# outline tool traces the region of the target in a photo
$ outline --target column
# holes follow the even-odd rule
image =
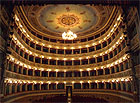
[[[41,50],[43,53],[43,46],[41,46]]]
[[[126,66],[124,61],[123,64],[123,70],[126,70]]]
[[[72,77],[74,77],[74,71],[72,71]]]
[[[118,65],[119,69],[119,73],[121,71],[121,67],[119,63]]]
[[[19,46],[18,54],[20,55],[21,48]]]
[[[110,58],[110,54],[106,54],[108,55],[108,61]]]
[[[34,47],[36,50],[36,44],[35,42]]]
[[[14,51],[16,51],[16,42],[14,46]]]
[[[6,89],[8,84],[7,81],[4,85],[4,95],[6,95]]]
[[[101,43],[101,50],[103,47],[103,43]]]
[[[28,70],[30,69],[26,69],[26,75],[28,75]]]
[[[56,60],[56,65],[58,65],[58,60]]]
[[[35,70],[33,68],[33,76],[35,76]]]
[[[110,55],[108,54],[107,53],[108,59],[109,60],[110,59]]]
[[[58,71],[56,71],[56,77],[58,77]]]
[[[57,87],[58,83],[56,83],[56,91],[58,88]]]
[[[134,91],[133,86],[133,81],[130,81],[131,87],[131,92],[134,92],[133,89]]]
[[[74,83],[72,83],[72,89],[74,89]]]
[[[81,47],[80,49],[80,55],[81,53]]]
[[[130,59],[127,59],[128,63],[128,68],[131,68],[131,63]]]
[[[121,88],[122,91],[123,89],[123,82],[120,82]]]
[[[40,69],[40,77],[42,77],[42,71]]]
[[[29,54],[27,52],[27,60],[29,60]]]
[[[49,76],[49,70],[48,72],[48,78]]]
[[[41,90],[41,82],[39,85],[39,90]]]
[[[64,77],[66,77],[66,72],[64,72]]]
[[[25,57],[25,51],[23,49],[23,57]]]
[[[105,75],[105,69],[103,69],[103,75]]]
[[[72,67],[74,64],[74,60],[72,60]]]
[[[95,63],[97,63],[97,57],[95,57]]]
[[[89,48],[87,46],[87,53],[89,53]]]
[[[10,63],[8,59],[7,61],[7,65],[6,70],[9,70],[9,63]]]
[[[49,91],[49,86],[50,84],[48,82],[48,89]]]
[[[108,46],[109,45],[109,41],[107,40],[106,39],[107,45]]]
[[[83,74],[82,76],[82,71],[80,71],[80,75],[82,78]]]
[[[88,57],[88,64],[90,64],[89,59]]]
[[[83,83],[81,83],[81,89],[83,89]]]
[[[13,73],[14,69],[14,61],[11,65],[11,70]]]
[[[110,66],[109,69],[110,75],[112,72],[112,68]]]
[[[20,84],[20,92],[22,92],[22,84]]]
[[[88,70],[88,76],[90,76],[90,70]]]
[[[97,89],[99,89],[99,83],[97,81]]]
[[[91,89],[91,83],[89,83],[89,89]]]
[[[15,93],[17,93],[17,84],[15,84]]]
[[[13,93],[12,92],[12,84],[8,84],[9,86],[9,94]]]
[[[113,89],[113,83],[111,81],[110,85],[111,83],[111,89]]]
[[[98,70],[96,70],[96,76],[98,76]]]
[[[48,59],[48,65],[50,65],[50,59]]]
[[[114,67],[114,71],[116,74],[117,70],[116,66],[114,66]]]
[[[81,58],[80,60],[80,66],[82,63]]]
[[[27,82],[25,85],[25,91],[27,91]]]
[[[32,92],[34,89],[34,82],[32,85]]]
[[[23,66],[21,66],[21,74],[23,74]]]
[[[19,73],[19,65],[17,65],[17,73]]]
[[[111,34],[111,41],[113,41],[113,36]],[[113,33],[112,32],[112,34],[113,34]]]
[[[33,56],[33,62],[35,62],[35,56]]]
[[[56,49],[56,54],[58,54],[58,49]]]
[[[127,92],[128,90],[128,82],[125,82],[126,90]]]
[[[72,54],[75,54],[73,52],[73,48],[72,50]]]
[[[40,63],[42,64],[42,56],[40,59]]]
[[[118,82],[116,82],[116,90],[118,90]]]
[[[94,49],[96,52],[96,46],[95,44]]]
[[[104,84],[104,89],[107,89],[107,86],[105,81]]]
[[[102,63],[104,60],[104,56],[102,56]]]
[[[66,89],[66,83],[64,83],[64,89]]]

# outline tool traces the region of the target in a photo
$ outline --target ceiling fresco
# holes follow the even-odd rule
[[[88,6],[74,5],[56,5],[58,6],[53,5],[51,6],[47,6],[42,9],[44,10],[41,10],[40,15],[38,18],[38,22],[43,26],[50,31],[57,32],[55,33],[60,32],[64,32],[68,30],[66,29],[69,29],[74,32],[76,33],[81,32],[87,30],[92,27],[97,23],[98,19],[96,11],[92,8]]]
[[[21,7],[27,19],[29,26],[40,33],[42,33],[42,35],[44,35],[56,38],[56,37],[60,38],[61,37],[63,32],[65,32],[70,29],[72,32],[76,33],[78,37],[88,35],[97,31],[98,30],[102,29],[109,19],[110,16],[113,11],[114,7],[112,6],[96,6],[84,5],[78,4],[80,5],[68,4],[62,4],[64,5],[58,4],[60,5],[49,5],[41,6],[37,5],[33,6],[23,6]]]

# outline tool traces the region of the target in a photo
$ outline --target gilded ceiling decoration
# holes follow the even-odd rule
[[[89,6],[73,5],[60,5],[54,6],[56,5],[52,5],[50,6],[46,6],[41,10],[40,11],[40,16],[36,19],[38,19],[38,24],[39,22],[40,26],[45,27],[45,29],[51,32],[51,31],[55,33],[60,32],[64,32],[68,30],[66,29],[69,29],[74,32],[76,33],[86,31],[84,30],[88,30],[88,29],[96,24],[98,20],[97,14],[94,8],[92,8]]]
[[[36,6],[22,6],[23,12],[26,16],[28,21],[32,28],[36,29],[37,31],[41,32],[46,35],[56,38],[56,37],[60,38],[63,32],[65,32],[69,29],[73,32],[77,34],[78,37],[90,34],[91,33],[93,33],[100,29],[104,26],[112,12],[114,7],[106,7],[108,6],[103,7],[99,6],[81,5],[68,4],[62,5],[58,4],[60,5],[54,5]]]
[[[75,25],[80,24],[80,21],[78,17],[73,14],[69,15],[68,13],[67,15],[63,15],[58,18],[58,24],[62,25],[62,26],[70,28],[70,27],[74,27]]]

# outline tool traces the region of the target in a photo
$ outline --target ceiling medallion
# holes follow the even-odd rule
[[[63,15],[56,19],[58,19],[58,24],[59,24],[65,27],[72,27],[80,23],[80,21],[78,17],[73,14],[65,14]]]
[[[77,35],[72,32],[73,31],[68,30],[65,34],[65,31],[62,35],[62,38],[65,40],[72,40],[78,37],[77,36]]]

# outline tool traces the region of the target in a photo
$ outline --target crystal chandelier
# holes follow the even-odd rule
[[[68,31],[63,33],[62,36],[63,39],[68,40],[72,40],[78,37],[77,36],[77,35],[72,32],[73,31],[68,30]]]

